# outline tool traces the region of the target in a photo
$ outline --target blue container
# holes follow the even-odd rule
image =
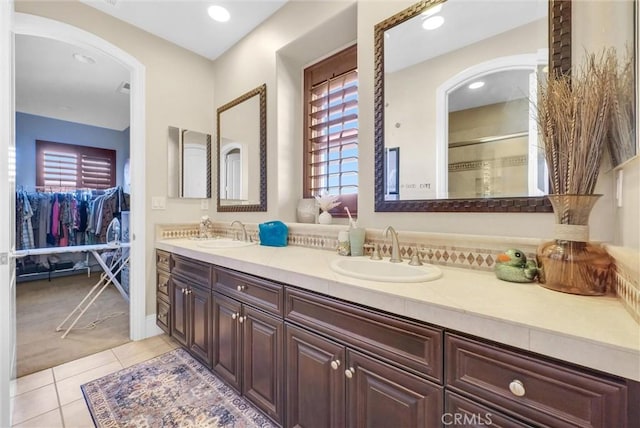
[[[282,221],[271,221],[269,222],[259,224],[259,231],[260,245],[279,247],[287,246],[288,232],[288,228]]]

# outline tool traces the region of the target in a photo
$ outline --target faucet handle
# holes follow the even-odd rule
[[[408,264],[412,266],[422,266],[423,264],[421,257],[421,253],[416,246],[414,253],[411,258],[409,263]]]
[[[380,251],[379,244],[366,244],[365,243],[364,248],[373,249],[373,250],[370,257],[371,260],[382,260],[382,258],[380,254]]]

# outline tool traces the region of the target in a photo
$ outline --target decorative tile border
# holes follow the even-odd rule
[[[410,260],[416,250],[420,252],[425,262],[437,265],[483,271],[494,271],[497,255],[510,248],[518,248],[530,259],[535,259],[536,249],[543,240],[530,238],[492,237],[467,235],[398,231],[401,258]],[[612,293],[617,294],[634,319],[640,324],[640,303],[639,264],[640,258],[637,251],[608,245],[603,245],[615,261],[612,289]],[[347,226],[289,223],[288,245],[335,251],[337,247],[337,236],[339,231],[345,230]],[[156,236],[160,239],[196,238],[199,234],[198,224],[168,224],[156,226]],[[391,244],[380,229],[367,229],[365,243],[379,246],[382,257],[389,257],[391,252]],[[239,228],[224,222],[214,222],[210,232],[214,236],[234,238]],[[248,234],[254,242],[259,242],[258,224],[248,222],[245,226]],[[366,249],[364,254],[370,254],[373,249]]]
[[[614,259],[615,264],[613,278],[613,283],[614,291],[622,301],[625,307],[635,320],[640,324],[640,255],[637,250],[609,245],[605,245],[606,250]]]
[[[530,258],[534,258],[539,241],[534,239],[496,238],[449,234],[437,234],[399,231],[399,237],[401,258],[408,260],[419,250],[424,261],[434,264],[488,271],[493,271],[498,254],[509,248],[519,248]],[[293,223],[289,224],[288,245],[313,248],[334,251],[338,244],[337,237],[339,230],[345,230],[346,226]],[[157,225],[156,236],[162,239],[195,238],[199,235],[198,224],[171,224],[169,225]],[[389,257],[391,252],[390,240],[383,236],[383,231],[378,229],[367,229],[365,241],[368,244],[378,245],[382,256]],[[231,227],[228,223],[214,222],[210,231],[210,235],[233,238],[238,230],[237,226]],[[246,223],[245,227],[253,241],[258,241],[258,224]],[[370,254],[373,250],[368,248],[364,254]]]

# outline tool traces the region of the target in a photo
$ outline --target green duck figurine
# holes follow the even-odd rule
[[[495,271],[497,278],[506,281],[523,283],[528,282],[532,282],[538,274],[538,269],[536,263],[532,260],[528,261],[524,253],[517,249],[510,249],[505,252],[497,256]]]

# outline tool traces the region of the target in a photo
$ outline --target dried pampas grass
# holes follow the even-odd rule
[[[590,53],[581,68],[570,77],[565,75],[552,75],[540,84],[537,105],[537,120],[544,145],[544,150],[550,177],[552,194],[592,194],[598,177],[602,156],[607,143],[610,130],[611,114],[617,74],[617,64],[615,50],[609,49],[598,56]]]
[[[611,122],[608,141],[608,146],[613,165],[616,166],[633,157],[636,153],[634,122],[635,113],[634,108],[635,101],[634,96],[634,68],[632,60],[633,56],[631,49],[627,49],[626,56],[618,66],[617,58],[613,59],[616,72],[615,78],[613,80],[613,93],[610,110]]]

